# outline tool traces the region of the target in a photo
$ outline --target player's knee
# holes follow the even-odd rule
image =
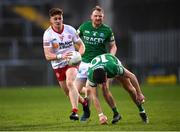
[[[73,81],[68,81],[66,82],[68,89],[69,89],[73,88],[73,84],[74,86]]]

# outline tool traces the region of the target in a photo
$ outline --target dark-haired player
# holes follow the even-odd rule
[[[135,75],[125,68],[118,59],[118,58],[112,55],[112,54],[106,53],[108,54],[103,54],[96,57],[92,60],[88,70],[88,79],[87,83],[89,88],[90,86],[91,90],[91,95],[96,109],[99,115],[99,119],[101,124],[103,124],[107,123],[107,119],[105,115],[104,116],[96,91],[97,85],[99,84],[103,85],[104,90],[106,91],[107,87],[107,85],[106,83],[108,78],[113,78],[120,82],[121,83],[122,78],[123,80],[128,82],[129,86],[123,86],[130,94],[133,100],[137,106],[139,110],[140,117],[142,118],[143,122],[148,123],[148,118],[144,108],[143,109],[142,103],[143,101],[138,95],[142,94],[143,97],[143,95],[140,89],[140,87],[137,79]]]
[[[74,81],[76,77],[77,71],[77,67],[68,65],[68,60],[71,54],[72,53],[70,52],[75,50],[75,45],[78,45],[79,48],[78,51],[81,55],[84,54],[85,48],[84,44],[80,38],[76,33],[76,30],[71,26],[63,23],[63,13],[62,9],[57,8],[53,8],[49,10],[50,24],[51,24],[46,30],[44,33],[43,38],[43,45],[45,57],[47,61],[50,61],[55,74],[60,86],[64,90],[65,94],[69,97],[71,104],[72,108],[72,112],[70,116],[71,121],[72,120],[77,120],[79,119],[78,112],[78,101],[80,98],[79,92],[74,84]],[[88,109],[87,101],[82,98],[81,97],[81,102],[86,109]]]

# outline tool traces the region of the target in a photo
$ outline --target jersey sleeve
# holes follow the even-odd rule
[[[78,32],[74,29],[76,28],[71,27],[71,29],[72,39],[74,43],[78,42],[80,40]]]
[[[123,65],[122,65],[120,60],[118,58],[117,61],[117,74],[121,76],[124,74],[124,69]]]
[[[108,42],[116,41],[115,40],[114,33],[113,33],[111,28],[109,28],[109,35]]]
[[[83,25],[80,25],[80,26],[77,31],[77,32],[81,38],[82,34],[83,36],[82,31]]]
[[[45,31],[43,37],[43,46],[46,47],[52,47],[51,41],[51,37],[49,32]]]

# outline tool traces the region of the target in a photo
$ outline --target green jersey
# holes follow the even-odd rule
[[[82,61],[88,63],[95,57],[102,54],[107,53],[107,44],[109,44],[109,42],[114,41],[114,36],[112,31],[111,28],[104,24],[103,24],[99,27],[98,28],[94,28],[91,21],[87,21],[80,26],[78,30],[79,35],[84,43],[86,48],[85,52],[82,57]]]
[[[113,54],[106,53],[108,54],[103,54],[96,57],[92,60],[88,70],[88,79],[92,84],[96,84],[94,83],[97,81],[93,80],[93,73],[95,69],[99,68],[103,68],[107,74],[108,79],[109,78],[112,78],[118,76],[123,75],[124,71],[124,69],[121,63],[118,58],[112,55]]]

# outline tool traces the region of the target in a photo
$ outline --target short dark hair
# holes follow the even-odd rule
[[[51,8],[49,11],[49,17],[51,17],[55,15],[63,15],[63,10],[59,8]]]
[[[96,10],[100,12],[103,12],[104,14],[104,12],[103,8],[98,5],[96,6],[92,9],[92,12]]]
[[[94,81],[98,84],[102,84],[102,83],[106,82],[106,73],[104,69],[102,68],[96,68],[93,73],[93,77]]]

